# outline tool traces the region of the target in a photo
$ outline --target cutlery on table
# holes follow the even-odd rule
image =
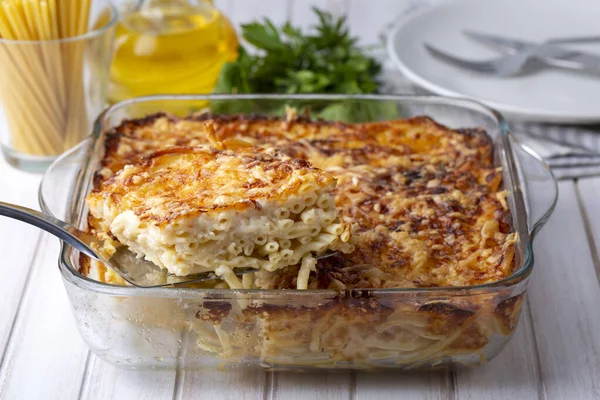
[[[526,66],[532,59],[530,52],[525,52],[498,57],[486,60],[471,60],[456,56],[429,44],[425,43],[424,46],[430,54],[450,64],[477,72],[504,77],[513,76],[522,72]]]
[[[463,32],[467,36],[482,43],[494,45],[512,53],[528,52],[534,57],[549,65],[568,69],[600,71],[600,54],[579,51],[565,48],[559,45],[566,44],[587,43],[600,42],[600,36],[572,37],[568,37],[551,39],[543,43],[538,43],[468,30]]]
[[[470,31],[464,31],[467,36],[478,41],[499,46],[513,53],[487,60],[472,60],[459,57],[426,43],[423,46],[434,56],[444,61],[457,66],[474,71],[499,76],[512,76],[523,72],[529,63],[535,61],[540,61],[547,65],[568,69],[600,73],[600,55],[561,48],[560,43],[573,43],[592,42],[600,39],[600,37],[584,37],[562,38],[547,41],[541,44],[527,41],[517,40],[500,36]]]

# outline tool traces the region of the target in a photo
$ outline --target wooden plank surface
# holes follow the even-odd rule
[[[478,369],[420,374],[342,372],[295,375],[291,373],[195,371],[136,372],[118,369],[91,355],[77,332],[56,263],[58,250],[57,240],[19,222],[0,219],[0,252],[6,273],[0,283],[0,399],[167,399],[298,399],[302,398],[339,399],[600,399],[600,293],[598,256],[600,249],[600,178],[589,178],[575,183],[568,181],[560,184],[561,193],[557,210],[535,244],[536,264],[523,317],[514,337],[505,350],[489,364]],[[360,35],[362,43],[374,43],[382,26],[405,8],[420,4],[418,0],[375,0],[368,2],[353,0],[302,1],[298,0],[216,0],[217,5],[238,25],[265,15],[279,23],[291,18],[295,24],[306,27],[315,21],[309,6],[316,4],[337,14],[347,12],[351,31]],[[40,177],[11,169],[1,160],[0,167],[0,201],[9,201],[37,208],[36,192]]]
[[[59,247],[58,240],[45,232],[33,266],[29,284],[12,334],[6,350],[0,374],[0,398],[8,400],[19,399],[75,399],[79,394],[84,374],[88,350],[76,329],[67,296],[57,266]]]
[[[541,398],[541,378],[539,370],[539,360],[533,334],[530,311],[527,303],[523,307],[523,314],[513,337],[504,350],[489,363],[479,368],[457,371],[455,384],[456,398],[468,400],[491,399],[510,399],[531,400]]]
[[[600,282],[600,194],[600,177],[580,179],[577,185],[582,211],[587,220],[586,228],[588,232],[588,236],[598,279]]]
[[[272,400],[318,399],[347,399],[351,398],[351,392],[354,390],[353,375],[350,371],[338,371],[330,372],[325,371],[317,373],[312,373],[296,374],[287,372],[274,374],[273,385],[273,389],[267,399]]]
[[[0,254],[2,258],[2,271],[11,271],[5,274],[0,281],[0,360],[3,360],[3,353],[12,330],[14,322],[22,300],[22,296],[34,257],[36,247],[38,246],[41,233],[37,228],[0,216]],[[37,189],[40,180],[39,176],[15,170],[8,166],[0,155],[0,201],[23,205],[37,209]]]
[[[571,180],[559,183],[560,196],[555,212],[535,243],[536,264],[529,290],[529,301],[531,305],[535,339],[539,349],[541,374],[545,399],[589,399],[600,398],[600,321],[598,310],[600,303],[600,287],[595,271],[574,184]]]
[[[119,400],[142,399],[168,399],[172,398],[175,388],[175,371],[131,371],[115,367],[105,362],[94,355],[90,355],[87,368],[88,373],[85,376],[80,398],[88,400],[99,400],[110,399]]]
[[[368,400],[372,399],[391,400],[397,400],[400,396],[404,400],[437,399],[450,399],[454,392],[452,385],[452,373],[445,371],[422,373],[395,373],[394,371],[385,373],[374,373],[364,372],[358,373],[356,389],[356,400]]]
[[[250,371],[229,371],[204,370],[200,371],[186,371],[180,373],[180,382],[178,382],[178,392],[174,399],[182,400],[191,399],[202,399],[245,400],[261,399],[266,398],[271,389],[270,383],[272,381],[266,372],[260,370]]]
[[[361,43],[366,45],[381,44],[383,43],[380,38],[383,29],[405,11],[410,8],[411,2],[407,0],[381,0],[375,1],[371,7],[364,7],[364,0],[350,0],[348,5],[347,20],[353,34],[360,37]]]

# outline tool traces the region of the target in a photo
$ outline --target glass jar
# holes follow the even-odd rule
[[[118,10],[107,0],[92,0],[72,14],[80,16],[78,30],[69,31],[74,27],[75,17],[59,20],[56,14],[44,14],[53,25],[52,31],[41,29],[41,25],[36,25],[34,30],[8,31],[5,24],[23,25],[24,14],[11,14],[11,21],[3,17],[0,22],[0,150],[7,162],[14,167],[29,172],[43,172],[58,155],[78,144],[88,134],[97,115],[105,108],[109,68],[112,54],[114,28]],[[34,18],[40,18],[47,5],[45,1],[26,3],[38,7],[32,11]],[[16,2],[0,2],[6,10],[14,9]]]
[[[109,101],[113,103],[134,97],[151,94],[179,94],[210,93],[214,89],[223,64],[237,58],[238,41],[234,28],[225,16],[207,0],[139,0],[120,2],[120,17],[116,29],[115,52],[110,75]]]

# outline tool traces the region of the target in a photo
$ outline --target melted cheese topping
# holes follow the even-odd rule
[[[335,190],[335,203],[343,222],[353,227],[355,252],[321,259],[314,268],[301,268],[301,263],[280,270],[255,273],[254,287],[269,288],[294,288],[300,269],[303,274],[310,273],[308,288],[336,288],[466,286],[494,281],[510,275],[514,267],[514,245],[516,238],[503,193],[500,189],[501,171],[493,166],[492,144],[485,132],[478,130],[452,130],[437,124],[428,117],[360,124],[314,121],[301,117],[284,120],[263,117],[199,115],[181,118],[159,113],[140,120],[125,121],[122,125],[107,133],[107,148],[102,169],[96,176],[96,187],[102,188],[108,178],[123,167],[159,149],[184,145],[206,144],[203,121],[212,120],[219,140],[241,140],[257,146],[272,147],[291,157],[306,160],[337,178],[338,184]],[[99,224],[92,218],[90,222],[93,231]]]
[[[89,196],[91,203],[101,198],[109,198],[114,204],[116,212],[131,211],[144,221],[162,225],[175,220],[181,216],[190,216],[202,213],[212,213],[233,209],[240,210],[260,207],[259,202],[271,199],[286,200],[294,195],[320,187],[326,192],[331,192],[335,187],[336,181],[330,174],[312,167],[307,161],[288,158],[277,157],[261,151],[221,151],[210,148],[194,147],[166,149],[155,153],[140,163],[125,166],[115,177],[106,182],[101,191],[96,191]]]

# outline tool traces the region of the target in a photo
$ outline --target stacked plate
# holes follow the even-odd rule
[[[580,36],[600,36],[600,26],[597,19],[600,14],[600,1],[594,0],[473,0],[461,0],[446,3],[414,14],[400,23],[391,31],[388,41],[388,51],[393,61],[403,74],[416,85],[435,94],[472,98],[498,110],[511,119],[561,123],[600,123],[600,64],[597,72],[580,72],[554,68],[538,69],[531,73],[508,77],[499,77],[472,71],[450,64],[432,56],[424,47],[424,43],[428,43],[449,53],[460,57],[472,59],[489,59],[502,55],[498,48],[487,46],[466,36],[463,31],[471,30],[540,43],[552,38]],[[567,46],[568,48],[600,55],[600,42]]]

